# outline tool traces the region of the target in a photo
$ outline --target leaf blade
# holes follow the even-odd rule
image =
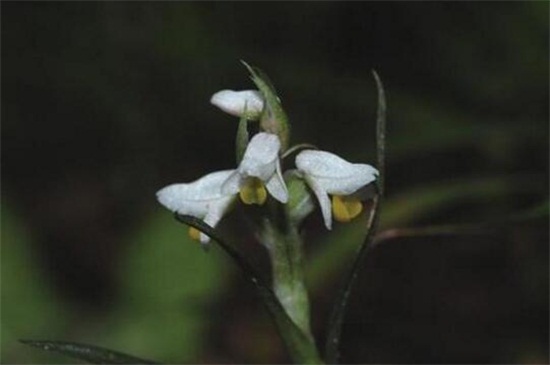
[[[353,285],[358,274],[360,264],[372,244],[378,225],[381,207],[381,201],[384,191],[385,165],[385,144],[386,122],[386,102],[384,89],[381,81],[377,73],[373,69],[373,75],[376,82],[378,93],[378,99],[376,137],[377,167],[379,174],[377,182],[377,188],[378,192],[374,200],[367,224],[367,235],[361,246],[357,250],[354,261],[334,304],[329,320],[328,330],[325,345],[325,360],[327,363],[334,364],[338,363],[339,353],[339,346],[343,321],[347,304]]]
[[[93,364],[157,364],[159,363],[149,360],[143,359],[116,351],[92,345],[83,344],[74,342],[62,341],[36,340],[21,339],[20,342],[26,345],[38,348],[47,351],[57,352],[70,357],[86,361]]]

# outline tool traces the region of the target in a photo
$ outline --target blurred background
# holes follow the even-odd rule
[[[342,363],[548,363],[548,120],[549,10],[547,2],[389,3],[367,2],[77,2],[2,2],[2,149],[1,362],[6,363],[66,363],[76,361],[20,345],[19,338],[68,340],[93,344],[169,363],[284,363],[290,361],[264,308],[232,262],[216,248],[207,253],[187,238],[187,230],[156,202],[154,192],[170,183],[191,181],[209,172],[233,167],[236,119],[209,105],[209,98],[217,90],[254,88],[240,59],[262,68],[274,82],[293,125],[293,143],[309,142],[352,161],[374,163],[376,88],[370,71],[376,68],[385,85],[388,99],[387,196],[383,210],[382,229],[443,224],[490,224],[491,234],[401,238],[385,243],[367,257],[352,295],[343,330]],[[326,233],[318,209],[305,223],[308,280],[312,297],[314,330],[320,345],[333,297],[364,234],[364,217]],[[242,229],[231,237],[267,276],[265,254]],[[229,234],[242,225],[239,209],[224,220],[219,229]]]

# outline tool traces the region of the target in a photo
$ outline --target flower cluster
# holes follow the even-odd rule
[[[244,204],[264,204],[269,196],[285,205],[289,200],[289,192],[282,173],[281,164],[282,145],[280,137],[269,130],[261,130],[250,139],[239,164],[236,169],[219,171],[208,174],[193,182],[168,185],[157,192],[158,201],[171,211],[196,217],[214,228],[231,206],[238,195]],[[379,172],[369,164],[351,163],[334,154],[324,151],[309,149],[296,154],[294,175],[304,180],[317,199],[327,229],[331,229],[333,217],[336,221],[347,222],[358,216],[363,208],[359,190],[375,180]],[[269,99],[259,91],[253,90],[238,91],[224,90],[214,94],[211,99],[211,103],[229,114],[250,120],[259,119],[266,109]],[[209,237],[191,227],[190,236],[204,244],[209,241]]]

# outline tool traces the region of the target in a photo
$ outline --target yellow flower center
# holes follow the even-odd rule
[[[197,229],[193,227],[189,227],[188,235],[189,233],[189,235],[193,240],[200,241],[200,238],[201,232]]]
[[[333,215],[336,220],[340,222],[349,222],[360,214],[363,208],[362,204],[360,200],[337,195],[332,195],[332,209]]]
[[[242,201],[246,204],[255,204],[262,205],[266,200],[267,196],[267,192],[265,187],[262,181],[255,177],[247,178],[245,184],[241,188],[239,194]]]

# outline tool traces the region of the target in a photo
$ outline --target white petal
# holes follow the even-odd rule
[[[268,191],[275,199],[284,204],[288,203],[288,191],[286,186],[282,175],[279,161],[277,161],[276,166],[276,173],[267,181],[266,187]]]
[[[238,170],[234,170],[223,183],[221,187],[221,190],[223,194],[235,194],[239,192],[242,184],[243,184],[244,179],[240,172]]]
[[[228,208],[231,203],[233,196],[229,196],[219,201],[215,204],[210,205],[208,212],[204,218],[204,222],[214,228],[219,222]],[[205,244],[210,241],[210,237],[201,232],[200,237],[201,243]]]
[[[225,170],[212,173],[204,176],[194,182],[181,184],[173,184],[165,187],[157,192],[157,198],[160,203],[170,210],[182,214],[188,214],[202,219],[208,212],[211,205],[219,204],[229,197],[221,192],[221,186],[233,172],[235,170]]]
[[[348,195],[356,191],[360,188],[368,184],[376,179],[378,172],[374,167],[366,164],[353,164],[331,153],[323,151],[306,150],[299,153],[296,158],[296,166],[306,175],[316,182],[322,189],[331,194],[335,194]]]
[[[330,199],[328,195],[324,189],[312,178],[306,175],[305,177],[306,181],[316,196],[319,202],[325,225],[330,231],[332,227],[332,219],[331,204]]]
[[[211,98],[210,102],[225,112],[235,116],[241,116],[244,111],[245,105],[246,103],[246,108],[247,114],[254,115],[259,115],[262,111],[264,103],[263,98],[259,92],[255,90],[234,91],[232,90],[223,90],[214,94]]]
[[[248,145],[238,169],[241,174],[245,177],[250,176],[258,177],[265,182],[275,173],[278,159],[278,155],[281,145],[279,139],[276,135],[262,132],[255,135],[250,141]]]

